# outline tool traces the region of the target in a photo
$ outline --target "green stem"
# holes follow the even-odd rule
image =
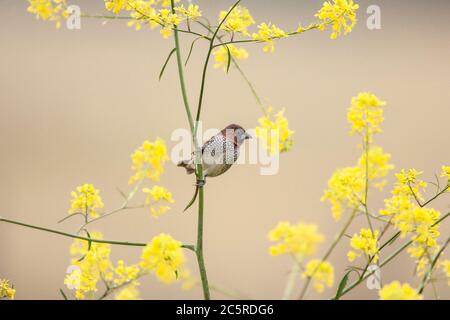
[[[47,228],[29,224],[13,220],[0,217],[0,222],[3,222],[17,225],[46,232],[56,234],[67,237],[77,239],[94,243],[100,243],[116,245],[144,247],[148,244],[145,243],[127,242],[122,241],[104,240],[97,239],[85,237],[64,232],[57,230]],[[190,245],[182,245],[183,248],[193,251],[195,251],[194,246]]]
[[[288,280],[285,287],[282,299],[284,300],[288,300],[291,296],[293,290],[295,286],[295,283],[299,274],[300,270],[300,264],[298,261],[294,261],[292,268],[290,272]]]
[[[207,70],[209,62],[212,52],[214,48],[214,42],[217,35],[221,27],[231,13],[234,9],[242,0],[238,0],[229,10],[217,27],[212,37],[211,38],[210,43],[205,61],[205,63],[203,68],[201,84],[197,110],[195,130],[194,133],[197,134],[198,127],[198,123],[200,119],[203,101]]]
[[[398,249],[382,262],[378,265],[380,269],[391,261],[399,254],[412,244],[413,242],[414,241],[410,240]],[[375,271],[375,270],[368,273],[363,277],[355,281],[351,284],[345,289],[343,291],[340,296],[341,297],[356,287],[365,280],[372,275]],[[398,232],[388,240],[380,247],[379,251],[388,245],[393,239],[397,238],[400,234],[400,232]],[[445,220],[449,215],[450,217],[450,212],[446,214],[432,225],[433,226],[434,226]]]
[[[197,180],[203,180],[203,168],[201,160],[201,151],[197,137],[198,121],[194,124],[189,105],[185,81],[183,65],[181,57],[180,45],[179,41],[178,28],[174,25],[174,34],[178,71],[180,83],[185,109],[187,114],[195,149],[196,165],[196,172]],[[200,275],[201,279],[204,298],[206,300],[210,300],[210,293],[203,253],[203,230],[204,208],[204,187],[199,185],[198,225],[197,232],[197,244],[195,250]],[[172,13],[175,13],[174,0],[171,0]],[[197,114],[199,117],[199,110]],[[203,83],[202,87],[204,87]]]
[[[345,234],[347,230],[350,226],[354,218],[357,211],[357,209],[354,209],[350,217],[343,227],[342,229],[329,248],[321,260],[321,264],[322,263],[327,260],[339,242]],[[299,301],[303,299],[314,275],[320,267],[320,263],[313,272],[311,276],[307,277],[307,278],[303,287],[301,293],[299,297]]]
[[[420,286],[418,292],[421,294],[425,288],[426,284],[430,281],[432,274],[434,268],[439,258],[444,251],[446,249],[450,242],[450,236],[435,256],[431,263],[429,268],[423,278]]]

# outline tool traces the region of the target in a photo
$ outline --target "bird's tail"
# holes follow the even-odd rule
[[[180,167],[182,167],[186,169],[187,174],[191,174],[195,172],[195,169],[192,163],[192,160],[187,160],[183,161],[180,161],[177,166]]]

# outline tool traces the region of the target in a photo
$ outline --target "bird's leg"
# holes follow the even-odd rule
[[[202,179],[197,179],[196,182],[195,186],[198,187],[204,187],[206,183],[206,180],[205,179],[201,180]]]

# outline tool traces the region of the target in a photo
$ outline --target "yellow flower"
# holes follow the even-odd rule
[[[372,262],[377,263],[378,259],[378,239],[379,231],[375,229],[374,233],[369,229],[362,228],[358,234],[354,234],[350,241],[350,244],[353,249],[357,250],[357,252],[351,251],[348,252],[347,256],[350,262],[351,262],[361,255],[363,253],[369,257],[373,257]]]
[[[80,213],[91,216],[93,219],[99,216],[96,210],[105,207],[99,194],[99,190],[95,189],[92,184],[84,184],[76,188],[76,191],[72,191],[71,196],[72,196],[71,205],[69,210],[69,214]]]
[[[163,214],[167,212],[170,208],[169,206],[160,204],[160,202],[170,203],[174,202],[172,195],[168,190],[163,187],[159,186],[155,186],[150,189],[148,188],[142,188],[143,192],[148,194],[146,200],[146,205],[150,205],[151,203],[158,204],[158,207],[153,206],[150,208],[152,216],[156,218]]]
[[[8,298],[12,300],[14,299],[16,290],[13,287],[7,279],[0,279],[0,299]]]
[[[394,169],[394,165],[389,162],[391,158],[390,154],[384,152],[383,148],[377,146],[373,146],[369,148],[368,157],[368,164],[369,166],[368,171],[368,175],[369,181],[386,177],[390,171]],[[366,157],[365,151],[359,160],[358,165],[362,168],[364,168],[364,173],[365,175]]]
[[[119,260],[115,269],[114,268],[115,277],[113,281],[114,284],[118,286],[125,284],[123,283],[128,283],[133,282],[134,286],[138,284],[136,280],[140,275],[140,271],[141,271],[138,265],[134,265],[126,266],[123,260]]]
[[[233,32],[241,33],[246,36],[250,35],[249,34],[247,28],[255,23],[248,9],[242,6],[238,5],[231,11],[227,18],[222,25],[221,29],[226,31]],[[229,11],[220,11],[219,16],[219,21],[222,21],[225,17]]]
[[[233,58],[238,60],[247,59],[248,57],[248,52],[243,48],[237,48],[235,45],[232,44],[228,45],[224,45],[219,47],[219,49],[215,50],[213,53],[215,60],[214,68],[223,68],[224,71],[227,71],[227,67],[229,62],[229,55]]]
[[[91,242],[90,248],[87,241],[75,239],[70,248],[70,254],[74,257],[71,262],[73,269],[66,277],[64,282],[69,289],[75,289],[75,297],[78,299],[85,299],[86,295],[91,299],[97,290],[97,283],[102,280],[109,281],[113,279],[113,268],[110,259],[110,245],[108,244]],[[101,240],[104,236],[99,232],[92,232],[89,236],[93,239]]]
[[[174,282],[178,277],[178,272],[181,270],[185,260],[181,242],[174,239],[169,235],[163,233],[151,239],[153,240],[143,249],[141,259],[140,265],[143,269],[154,273],[158,279],[167,284]]]
[[[192,20],[196,20],[200,17],[202,16],[202,12],[200,10],[198,5],[190,4],[189,5],[187,9],[182,5],[179,6],[175,8],[175,11],[181,16],[183,16]]]
[[[356,12],[360,5],[354,3],[353,0],[333,0],[324,2],[322,7],[315,16],[321,20],[320,30],[325,30],[327,25],[330,24],[332,25],[332,32],[330,36],[331,39],[336,39],[342,33],[342,29],[344,30],[344,34],[351,32],[354,27],[356,23]]]
[[[161,175],[164,171],[164,163],[169,159],[167,153],[167,148],[164,141],[159,138],[154,142],[145,141],[131,156],[132,162],[132,169],[135,173],[130,177],[129,182],[131,184],[141,180],[147,178],[153,181],[159,181]]]
[[[352,98],[351,106],[348,111],[347,118],[352,125],[351,134],[357,133],[363,135],[370,143],[373,134],[381,132],[380,124],[383,122],[383,107],[386,103],[380,100],[374,95],[368,92],[363,92],[358,94],[358,96]]]
[[[402,285],[399,281],[395,281],[386,285],[381,289],[379,291],[379,296],[381,300],[421,300],[424,298],[419,294],[418,294],[416,290],[410,287],[409,283],[405,283]]]
[[[316,291],[320,293],[324,291],[325,287],[331,288],[334,283],[334,268],[330,263],[325,261],[321,262],[318,258],[310,261],[306,266],[303,276],[304,277],[312,278],[314,284],[313,285]]]
[[[137,285],[129,285],[122,289],[115,297],[116,300],[140,300],[140,295],[139,291],[136,286]]]
[[[442,175],[440,176],[445,177],[449,179],[449,183],[450,181],[450,166],[442,166]]]
[[[441,262],[441,265],[443,270],[445,274],[448,279],[448,284],[450,287],[450,260],[445,260]]]
[[[182,289],[184,290],[188,290],[194,287],[198,282],[198,280],[194,277],[192,275],[189,270],[185,268],[179,273],[179,277],[181,281],[182,279]]]
[[[331,211],[333,216],[337,221],[341,217],[346,208],[356,208],[359,206],[365,186],[364,172],[362,168],[358,166],[354,167],[348,167],[336,170],[328,182],[328,187],[321,198],[321,201],[329,201],[331,205]]]
[[[281,153],[289,151],[292,147],[293,143],[293,137],[294,131],[290,130],[287,118],[284,115],[284,110],[280,111],[273,116],[272,115],[272,108],[270,107],[267,111],[266,115],[258,119],[259,125],[256,129],[255,133],[258,138],[261,139],[265,147],[271,155],[281,152]]]
[[[434,254],[438,249],[437,240],[439,236],[439,224],[436,224],[440,216],[440,212],[432,208],[423,207],[416,202],[423,201],[422,194],[426,187],[426,183],[418,178],[422,173],[414,169],[402,170],[396,175],[397,181],[391,193],[392,197],[385,200],[385,208],[380,211],[380,215],[389,216],[396,229],[400,231],[403,238],[408,234],[414,245],[407,250],[411,257],[416,259],[416,270],[418,275],[421,276],[431,262],[430,255]]]
[[[280,243],[270,247],[269,251],[272,256],[275,256],[286,253],[294,255],[300,260],[306,257],[314,255],[317,249],[317,246],[324,241],[324,236],[318,232],[316,224],[304,224],[300,223],[296,225],[292,225],[288,222],[280,222],[276,227],[276,228],[270,231],[268,236],[270,241],[280,241]]]
[[[258,25],[258,33],[254,33],[252,36],[254,40],[267,43],[263,50],[265,52],[269,52],[273,53],[275,50],[274,41],[272,40],[287,37],[288,35],[287,33],[273,24],[261,23],[263,24]]]
[[[45,21],[49,20],[50,21],[54,21],[56,25],[56,28],[60,28],[61,24],[61,20],[66,19],[69,14],[67,8],[66,0],[28,0],[29,4],[27,9],[29,13],[35,14],[37,19],[41,19]]]
[[[128,6],[128,0],[105,0],[105,7],[108,11],[112,11],[114,14],[118,14],[120,11],[125,10]]]

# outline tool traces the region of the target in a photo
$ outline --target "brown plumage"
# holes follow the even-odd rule
[[[231,124],[214,136],[209,139],[202,147],[202,157],[204,177],[216,177],[226,172],[237,160],[239,156],[239,149],[245,140],[252,137],[240,126],[235,124]],[[195,173],[194,156],[188,160],[182,161],[177,165],[186,169],[187,174]]]

